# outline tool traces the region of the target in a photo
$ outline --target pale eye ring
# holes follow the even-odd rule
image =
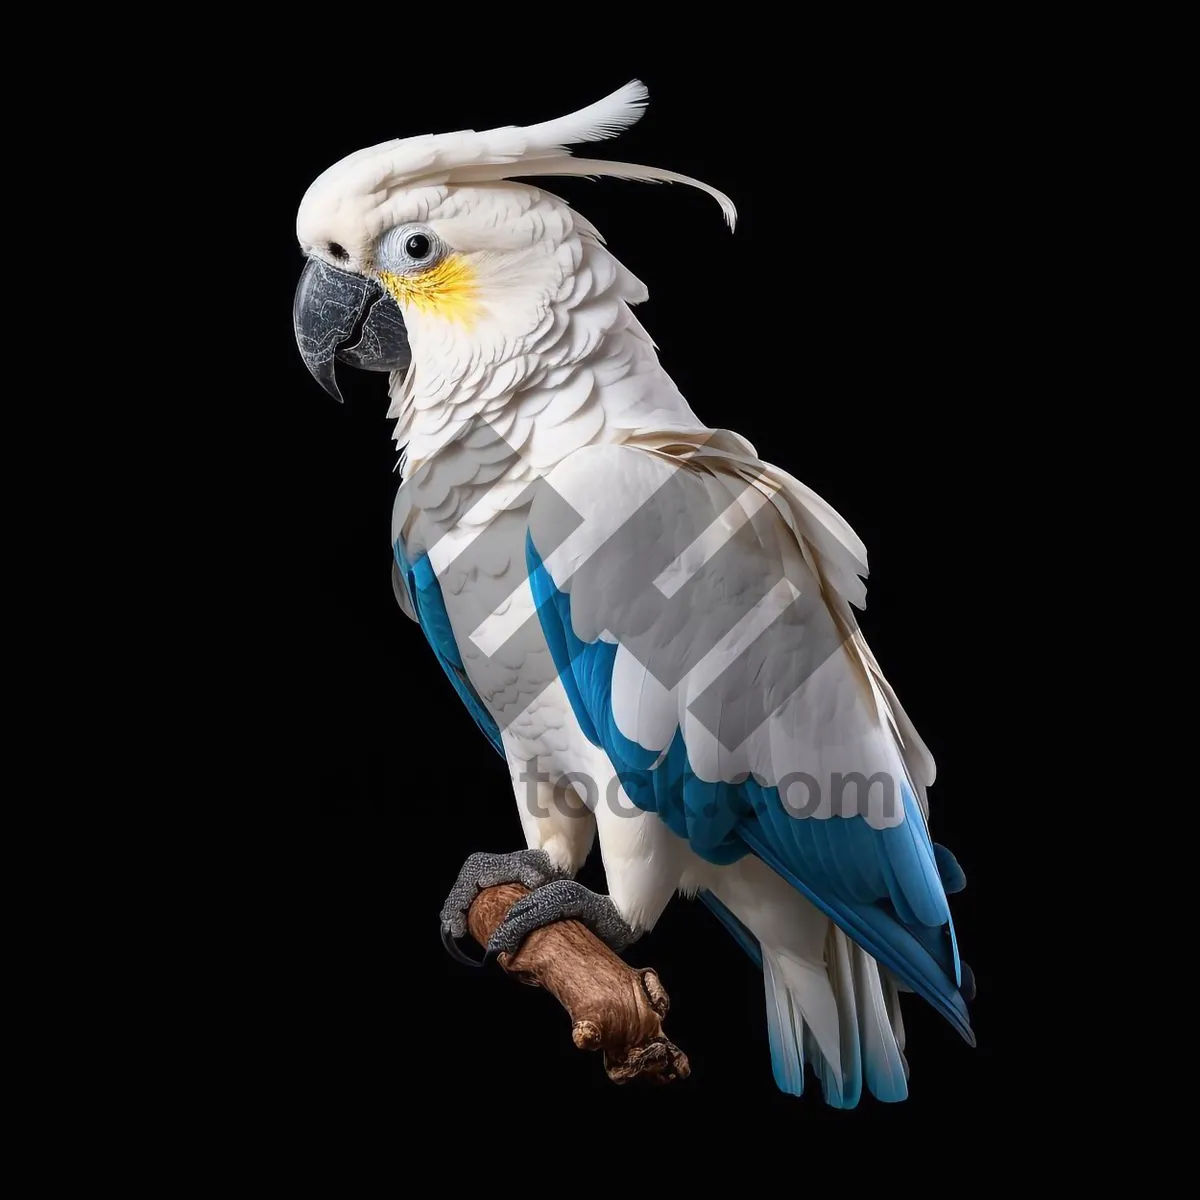
[[[422,271],[431,267],[445,255],[446,248],[434,231],[427,226],[417,225],[405,225],[396,227],[384,234],[379,243],[376,256],[379,269],[402,275]]]

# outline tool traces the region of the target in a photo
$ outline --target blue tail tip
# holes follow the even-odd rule
[[[961,976],[960,993],[965,1001],[969,1002],[974,1000],[976,996],[976,981],[972,970],[966,961],[961,961]]]
[[[943,888],[947,895],[955,894],[965,889],[966,883],[965,873],[951,851],[941,844],[934,843],[934,852],[936,865]]]

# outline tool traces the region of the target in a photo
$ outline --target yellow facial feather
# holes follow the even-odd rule
[[[386,271],[380,273],[379,279],[398,304],[411,306],[423,312],[439,316],[470,328],[478,313],[478,291],[474,271],[461,255],[451,254],[435,266],[418,275],[400,275]]]

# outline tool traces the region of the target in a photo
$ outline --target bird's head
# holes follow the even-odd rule
[[[732,201],[714,189],[688,177],[655,168],[573,157],[567,146],[613,136],[639,119],[648,97],[643,84],[634,81],[600,101],[571,115],[532,126],[420,136],[391,141],[353,153],[323,172],[308,189],[297,213],[296,234],[307,261],[294,300],[294,327],[300,352],[310,372],[333,397],[341,399],[335,377],[336,360],[373,371],[396,371],[450,353],[462,364],[496,364],[539,335],[579,265],[579,233],[600,237],[560,199],[513,180],[532,177],[603,175],[648,181],[678,182],[701,188],[718,200],[732,228],[735,216]]]

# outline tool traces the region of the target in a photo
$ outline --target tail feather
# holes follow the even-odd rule
[[[896,1043],[904,1066],[906,1078],[909,1070],[904,1055],[906,1036],[901,1009],[900,994],[905,989],[889,971],[879,968],[884,993],[887,1012]]]
[[[773,1072],[776,1084],[787,1095],[802,1096],[804,1088],[805,1051],[803,1033],[803,1021],[795,1011],[781,968],[776,970],[774,956],[763,955],[763,965],[766,993],[768,1031]]]
[[[868,1090],[878,1099],[885,1102],[898,1102],[907,1098],[907,1068],[901,1051],[902,1025],[897,1036],[876,962],[859,947],[851,944],[854,986],[859,1002],[859,1029]],[[894,1008],[898,1022],[899,1004]]]
[[[854,1108],[861,1098],[863,1059],[859,1028],[859,1011],[851,962],[850,943],[840,929],[831,925],[829,940],[828,971],[836,999],[839,1028],[840,1058],[842,1085],[839,1101],[836,1105],[827,1093],[826,1099],[833,1107]]]
[[[835,926],[830,927],[825,964],[819,967],[763,945],[763,969],[772,1066],[777,1086],[788,1095],[803,1095],[806,1065],[820,1083],[825,1102],[835,1108],[854,1109],[861,1097],[864,1086],[878,1101],[894,1102],[906,1099],[908,1070],[902,1051],[904,1035],[895,985],[882,977],[875,961]]]
[[[904,1056],[905,1030],[900,1008],[900,994],[912,988],[761,860],[748,857],[722,870],[700,895],[762,970],[773,1075],[779,1090],[791,1095],[803,1095],[808,1071],[819,1081],[826,1104],[839,1108],[855,1108],[865,1090],[879,1101],[894,1102],[907,1099],[909,1068]]]

